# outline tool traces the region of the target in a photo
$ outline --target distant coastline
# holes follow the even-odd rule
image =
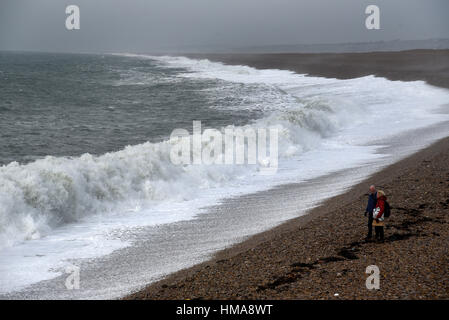
[[[420,49],[414,50],[389,52],[343,53],[324,53],[320,54],[304,53],[255,54],[192,54],[187,56],[194,58],[202,58],[221,62],[232,65],[246,65],[260,69],[285,69],[312,76],[319,76],[328,78],[347,79],[371,75],[384,77],[390,80],[415,81],[422,80],[427,81],[429,84],[449,89],[449,49],[437,50]]]
[[[346,53],[377,52],[389,52],[404,51],[420,49],[427,49],[434,50],[449,49],[449,39],[428,39],[424,40],[398,40],[382,41],[360,42],[336,43],[299,44],[293,45],[278,45],[256,46],[244,48],[236,48],[231,52],[238,53]]]
[[[349,53],[391,52],[418,50],[442,50],[449,49],[449,39],[438,39],[410,40],[398,40],[382,41],[360,42],[336,43],[295,44],[278,44],[259,46],[232,47],[219,45],[183,46],[179,47],[169,46],[157,48],[147,51],[135,50],[131,52],[138,53],[156,55],[194,55],[198,54],[202,55],[229,54],[281,54],[285,53],[294,54],[302,53],[300,54]],[[131,50],[124,51],[119,49],[100,50],[84,50],[80,51],[66,50],[49,50],[3,49],[0,48],[0,52],[35,53],[97,54],[126,53]]]

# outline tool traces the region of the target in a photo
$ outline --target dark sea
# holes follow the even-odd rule
[[[191,128],[193,120],[201,120],[206,127],[221,127],[229,124],[238,125],[245,124],[261,115],[258,110],[215,108],[217,104],[224,106],[237,106],[249,103],[246,99],[251,99],[251,103],[257,104],[257,88],[230,83],[215,79],[180,79],[176,76],[187,71],[181,68],[165,68],[153,60],[109,55],[30,53],[4,53],[0,54],[0,165],[15,161],[25,163],[47,156],[78,156],[86,152],[97,155],[119,150],[128,145],[133,145],[149,141],[159,141],[168,137],[174,128]]]

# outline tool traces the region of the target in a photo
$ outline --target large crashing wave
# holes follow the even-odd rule
[[[160,202],[189,200],[195,198],[202,189],[222,187],[237,179],[243,179],[258,172],[256,166],[240,166],[174,165],[170,160],[170,141],[164,141],[127,147],[120,151],[97,156],[86,154],[76,158],[48,157],[23,165],[12,163],[0,168],[0,247],[11,245],[19,241],[41,237],[57,226],[76,221],[93,214],[125,214],[128,209],[136,205],[151,206]],[[430,111],[449,102],[449,91],[432,87],[420,81],[412,82],[390,81],[372,76],[348,80],[340,80],[310,77],[279,70],[258,70],[244,66],[227,66],[205,60],[195,60],[179,57],[161,57],[135,56],[144,59],[156,59],[166,66],[182,67],[189,70],[180,77],[195,77],[216,78],[228,81],[261,85],[261,96],[267,86],[274,87],[280,96],[273,96],[273,90],[262,105],[247,106],[263,110],[266,116],[251,123],[252,128],[265,128],[274,127],[279,129],[279,159],[294,157],[330,141],[335,145],[355,145],[431,124],[443,120]]]
[[[108,214],[123,213],[135,206],[149,206],[164,201],[178,201],[189,200],[195,197],[201,189],[219,187],[234,179],[241,179],[245,176],[257,173],[258,167],[249,165],[240,166],[220,165],[176,165],[171,162],[170,155],[171,145],[169,140],[157,143],[147,143],[127,147],[123,150],[98,156],[87,154],[73,158],[47,156],[46,158],[24,165],[14,162],[0,168],[0,246],[10,245],[22,240],[39,238],[53,228],[63,224],[78,221],[84,217],[96,213]],[[290,156],[305,148],[310,148],[311,139],[304,139],[304,135],[292,130],[301,122],[311,122],[312,129],[309,133],[309,138],[314,135],[317,140],[321,133],[313,130],[322,125],[306,117],[286,114],[281,116],[272,116],[241,128],[257,128],[276,127],[280,134],[281,156]],[[327,123],[326,131],[335,124]],[[302,131],[308,132],[305,125]],[[301,137],[303,145],[297,139]]]

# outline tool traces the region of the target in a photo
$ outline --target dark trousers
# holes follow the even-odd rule
[[[373,215],[374,214],[370,213],[368,215],[368,233],[367,237],[370,238],[372,237],[372,229],[373,219]]]
[[[375,226],[375,235],[376,239],[383,240],[384,240],[384,227],[382,226]]]

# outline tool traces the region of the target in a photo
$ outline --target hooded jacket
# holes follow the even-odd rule
[[[386,197],[385,195],[378,196],[376,206],[373,211],[373,219],[376,220],[376,218],[379,222],[383,222],[384,220],[384,213]]]

